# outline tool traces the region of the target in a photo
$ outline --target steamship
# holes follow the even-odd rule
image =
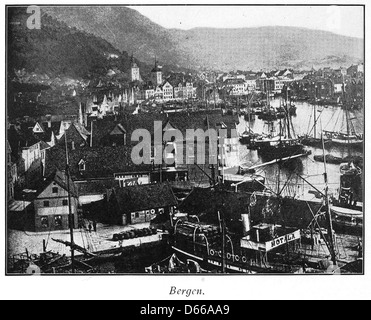
[[[242,219],[244,227],[244,234],[241,236],[231,233],[223,224],[219,225],[213,225],[179,220],[175,225],[172,239],[172,248],[177,254],[181,258],[195,261],[203,268],[207,270],[216,270],[223,273],[245,273],[249,274],[264,273],[302,273],[302,267],[305,262],[301,257],[299,252],[301,237],[301,230],[294,228],[290,228],[267,223],[260,223],[254,226],[250,230],[250,224],[248,215],[243,215]]]

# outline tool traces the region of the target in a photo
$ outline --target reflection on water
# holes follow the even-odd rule
[[[307,193],[308,189],[313,189],[299,177],[295,174],[300,174],[313,185],[322,191],[324,187],[324,178],[323,174],[325,170],[324,163],[314,161],[314,155],[322,155],[324,150],[313,147],[305,147],[312,151],[311,155],[290,163],[279,166],[277,164],[264,167],[257,169],[257,173],[266,177],[267,185],[274,190],[281,190],[285,186],[284,195],[297,195]],[[321,106],[317,106],[316,115],[319,119],[316,126],[317,137],[320,137],[321,129],[331,131],[346,131],[345,112],[339,107],[330,106],[326,107]],[[314,106],[306,102],[296,102],[297,110],[297,115],[292,117],[293,127],[296,135],[301,135],[313,132],[314,114]],[[257,118],[249,123],[241,116],[237,132],[242,133],[248,128],[257,133],[267,132],[267,126],[265,122]],[[240,155],[241,163],[247,166],[261,164],[262,160],[256,151],[247,149],[245,145],[240,145]],[[326,169],[328,176],[328,183],[330,190],[336,194],[340,181],[339,165],[331,164],[327,164]],[[325,153],[340,157],[345,157],[349,155],[363,156],[363,152],[351,149],[341,146],[326,147]],[[357,133],[364,133],[364,117],[362,111],[351,111],[350,117]],[[275,107],[279,107],[280,103],[279,99],[271,100],[271,105]],[[276,132],[279,133],[279,121],[275,121]],[[285,185],[289,178],[290,182]]]

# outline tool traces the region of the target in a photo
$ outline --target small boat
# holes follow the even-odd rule
[[[348,234],[352,234],[362,236],[363,230],[363,212],[355,209],[348,208],[337,206],[331,206],[332,219],[334,228],[338,233]]]
[[[326,161],[326,163],[333,164],[345,164],[356,161],[361,161],[362,159],[361,157],[355,156],[340,157],[334,156],[330,154],[325,155],[325,157],[322,155],[316,155],[314,156],[314,160],[320,162],[324,162],[324,158]],[[341,169],[344,170],[346,169]]]
[[[314,160],[320,162],[325,162],[329,164],[340,164],[344,162],[343,159],[343,158],[331,155],[332,154],[328,154],[324,156],[322,155],[314,155]]]
[[[363,137],[362,135],[350,134],[340,132],[338,133],[333,133],[331,136],[331,140],[332,144],[337,145],[349,146],[356,147],[363,147]]]

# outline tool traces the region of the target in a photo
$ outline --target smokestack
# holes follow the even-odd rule
[[[251,228],[250,223],[249,214],[247,213],[243,213],[245,214],[241,214],[243,229],[243,235],[245,236],[249,234]]]

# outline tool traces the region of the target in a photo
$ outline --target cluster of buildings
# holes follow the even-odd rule
[[[128,102],[137,102],[150,101],[152,100],[158,102],[174,100],[181,101],[196,98],[196,93],[197,89],[194,85],[192,77],[183,73],[177,74],[173,74],[166,78],[163,76],[162,67],[158,65],[157,60],[155,61],[155,65],[151,72],[150,79],[144,82],[141,76],[139,68],[132,57],[131,62],[130,76],[131,84],[130,83],[131,91],[124,95],[124,99]]]
[[[143,114],[107,115],[102,118],[92,117],[81,107],[76,119],[66,119],[54,122],[52,117],[45,117],[41,119],[26,119],[9,123],[7,138],[8,144],[7,160],[8,168],[8,223],[10,228],[22,229],[36,232],[68,229],[70,225],[68,217],[71,211],[73,218],[73,228],[82,226],[82,217],[86,217],[106,223],[124,225],[149,221],[154,218],[165,219],[176,210],[178,201],[173,191],[174,186],[210,185],[210,178],[214,170],[237,165],[239,160],[238,138],[231,135],[238,121],[235,116],[225,115],[220,111],[167,114]],[[187,139],[164,139],[162,147],[173,151],[163,152],[161,165],[155,164],[154,158],[158,149],[154,137],[156,129],[154,125],[155,120],[162,123],[162,133],[177,129],[185,138],[187,129],[207,131],[209,129],[227,129],[229,134],[218,141],[222,146],[223,154],[218,153],[218,165],[213,168],[209,164],[208,153],[206,150],[205,165],[201,166],[177,162],[177,153],[183,152],[185,160]],[[134,164],[141,162],[133,158],[132,150],[139,143],[131,140],[132,133],[137,129],[146,129],[151,135],[151,143],[148,147],[151,155],[151,164]],[[198,140],[194,146],[194,158],[198,157]],[[207,150],[209,142],[206,138],[201,144]]]
[[[327,68],[298,73],[288,69],[271,72],[236,72],[210,76],[204,73],[199,74],[197,80],[182,73],[163,77],[162,70],[156,61],[148,82],[142,79],[138,65],[132,59],[130,72],[131,82],[127,88],[119,92],[94,94],[73,108],[69,108],[68,115],[61,111],[56,115],[47,115],[35,118],[26,117],[8,122],[7,139],[8,219],[9,227],[33,231],[67,230],[72,222],[75,228],[80,227],[84,216],[107,223],[124,225],[149,221],[155,218],[165,219],[176,211],[178,200],[174,192],[174,187],[210,185],[212,179],[219,176],[216,171],[239,166],[239,139],[232,134],[238,123],[238,116],[224,113],[220,110],[170,113],[138,113],[140,102],[151,101],[160,103],[176,100],[183,101],[193,99],[221,99],[226,96],[240,96],[256,91],[278,94],[286,87],[290,87],[292,96],[305,99],[324,99],[343,96],[355,103],[363,102],[363,65],[356,65],[346,69],[341,68],[336,70]],[[206,163],[201,166],[177,161],[179,153],[184,153],[183,159],[187,158],[186,151],[190,142],[195,143],[193,147],[196,163],[199,150],[199,141],[193,137],[189,142],[186,132],[192,130],[227,129],[228,135],[218,139],[217,166],[210,165],[208,152],[210,145],[209,138],[202,142]],[[148,146],[151,157],[151,164],[134,164],[141,162],[133,158],[132,150],[138,144],[130,139],[135,129],[145,129],[151,135],[151,142]],[[168,151],[162,153],[162,164],[155,164],[157,146],[154,137],[158,132],[154,125],[155,121],[162,123],[161,133],[175,131],[182,133],[182,138],[163,139],[161,146]],[[74,220],[69,222],[70,211]]]
[[[302,80],[294,81],[290,84],[290,87],[293,91],[293,95],[302,100],[310,100],[316,102],[331,103],[335,104],[340,103],[356,108],[359,108],[363,106],[364,98],[364,64],[356,64],[358,65],[353,65],[348,68],[343,68],[333,69],[329,67],[317,70],[312,69]]]
[[[291,90],[291,96],[303,100],[321,100],[333,103],[346,102],[348,103],[362,105],[364,97],[364,64],[358,64],[345,68],[332,69],[328,67],[317,70],[313,68],[308,71],[295,71],[291,69],[276,70],[268,72],[239,71],[235,72],[217,74],[204,72],[200,75],[200,79],[204,82],[203,86],[204,90],[199,96],[209,100],[216,100],[225,99],[231,96],[243,96],[255,91],[266,93],[273,95],[279,95],[288,88]]]

